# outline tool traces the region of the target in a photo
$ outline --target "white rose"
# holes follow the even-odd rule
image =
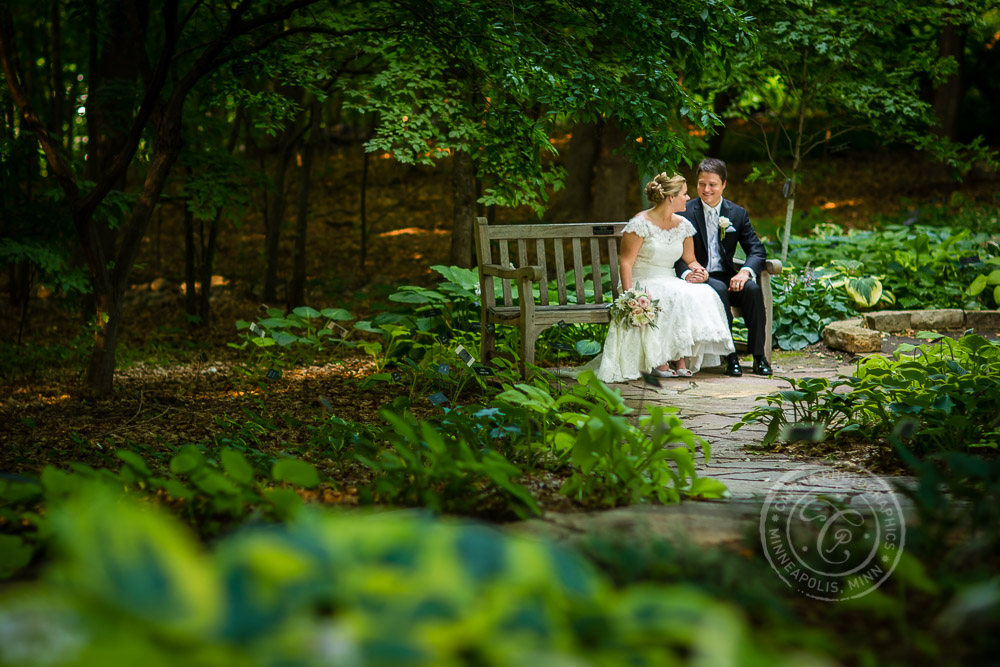
[[[725,236],[727,228],[730,227],[731,223],[729,218],[725,216],[719,216],[719,225],[720,239],[723,239]]]

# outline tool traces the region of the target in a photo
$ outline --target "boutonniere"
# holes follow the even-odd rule
[[[729,218],[725,216],[720,216],[718,221],[719,227],[720,239],[724,239],[727,230],[731,225]]]

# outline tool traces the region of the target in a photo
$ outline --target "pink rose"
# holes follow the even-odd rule
[[[647,308],[652,304],[649,298],[645,296],[640,296],[637,300],[638,306],[643,309]]]
[[[643,309],[638,307],[634,307],[632,310],[632,314],[633,316],[638,318],[644,315],[644,311]]]
[[[636,299],[632,298],[633,299],[629,299],[627,303],[630,308],[635,309],[638,305],[638,303]]]

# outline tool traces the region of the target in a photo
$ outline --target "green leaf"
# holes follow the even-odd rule
[[[319,477],[315,466],[305,461],[291,458],[283,458],[275,462],[272,471],[272,476],[275,481],[282,482],[287,482],[291,484],[308,488],[312,488],[319,484]]]
[[[124,449],[118,449],[114,454],[128,465],[137,473],[144,477],[149,477],[152,473],[142,457],[130,450]]]
[[[301,498],[293,489],[283,488],[277,488],[266,491],[265,496],[286,518],[291,516],[304,505]]]
[[[304,319],[313,319],[321,316],[320,312],[310,307],[300,306],[293,309],[293,314]]]
[[[187,474],[199,467],[204,461],[202,454],[194,446],[188,445],[180,450],[171,460],[170,469],[174,474]]]
[[[0,579],[9,577],[29,564],[35,551],[34,547],[26,544],[20,536],[0,534]]]
[[[599,353],[601,351],[602,347],[600,343],[596,341],[588,339],[584,339],[576,341],[575,348],[578,353],[583,356],[592,356]]]
[[[730,497],[731,493],[724,483],[716,479],[705,477],[697,477],[683,490],[690,496],[708,499],[718,499]]]
[[[74,476],[69,474],[48,464],[43,470],[41,476],[41,481],[49,498],[57,498],[68,494],[76,490],[79,486],[78,479]]]
[[[966,290],[969,295],[975,296],[981,293],[987,285],[987,277],[981,274],[976,277]]]
[[[345,309],[339,308],[326,308],[320,311],[321,315],[329,319],[337,321],[344,321],[353,319],[353,315]]]
[[[853,300],[861,306],[867,308],[874,306],[881,299],[882,293],[882,287],[881,282],[876,278],[869,277],[865,278],[851,278],[844,287]]]
[[[223,468],[230,477],[237,482],[244,485],[250,484],[253,480],[253,469],[244,456],[240,452],[230,449],[223,449],[220,454],[220,460]]]

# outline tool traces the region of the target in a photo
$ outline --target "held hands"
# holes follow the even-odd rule
[[[685,278],[686,282],[697,283],[703,283],[707,281],[708,277],[708,273],[705,268],[697,264],[689,264],[690,273]]]

